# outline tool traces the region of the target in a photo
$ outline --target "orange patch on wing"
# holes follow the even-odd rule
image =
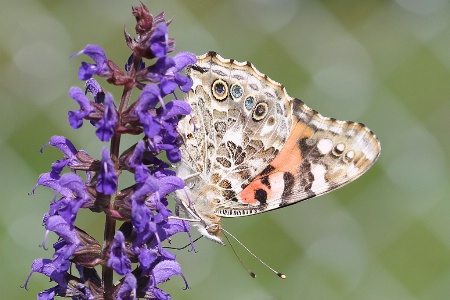
[[[257,178],[248,185],[245,189],[241,191],[240,195],[242,200],[244,203],[253,204],[259,203],[259,201],[255,198],[255,194],[257,190],[261,189],[267,192],[267,199],[271,199],[271,191],[267,186],[262,183],[260,178]]]
[[[305,123],[299,122],[294,126],[291,132],[289,137],[284,146],[278,155],[274,159],[270,164],[276,169],[270,173],[279,172],[289,172],[294,175],[298,172],[298,167],[301,163],[303,159],[302,154],[298,145],[298,142],[301,138],[310,137],[313,133],[311,129]]]
[[[272,185],[271,174],[281,172],[288,172],[295,176],[298,173],[299,167],[303,159],[302,154],[298,145],[298,141],[302,138],[309,137],[314,133],[305,123],[297,122],[293,128],[287,141],[283,148],[270,164],[274,169],[268,174],[263,175],[268,177],[269,181]],[[259,203],[255,196],[256,191],[261,189],[267,192],[267,203],[273,198],[271,189],[269,189],[267,185],[263,184],[261,176],[257,176],[247,187],[240,192],[239,196],[244,203],[252,204]]]

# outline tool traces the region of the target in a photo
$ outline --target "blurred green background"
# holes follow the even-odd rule
[[[280,280],[236,245],[237,251],[258,277],[254,280],[248,276],[229,247],[221,247],[203,239],[196,243],[197,253],[175,250],[191,289],[184,292],[182,280],[177,276],[162,287],[178,299],[450,299],[450,173],[450,2],[446,0],[344,1],[249,0],[215,1],[208,0],[158,1],[142,0],[156,14],[164,10],[169,18],[175,17],[170,29],[179,50],[199,54],[216,49],[223,57],[251,61],[262,72],[285,85],[290,95],[299,98],[326,116],[366,123],[377,135],[382,143],[381,157],[371,170],[355,182],[331,194],[284,209],[252,217],[225,220],[224,226],[268,264],[287,275],[287,280]],[[37,292],[53,286],[46,277],[36,273],[31,279],[29,292],[21,289],[34,258],[51,256],[52,252],[38,247],[44,235],[41,219],[54,195],[48,189],[39,188],[35,196],[29,196],[39,174],[48,171],[51,163],[60,157],[60,153],[52,148],[40,154],[39,149],[54,134],[68,136],[75,145],[95,155],[103,146],[93,138],[93,129],[86,125],[76,132],[67,125],[67,111],[77,107],[67,94],[70,85],[82,86],[75,75],[81,60],[68,58],[89,43],[100,44],[110,58],[122,66],[130,53],[123,41],[123,25],[134,34],[134,20],[130,12],[137,1],[47,1],[3,1],[0,13],[0,89],[1,99],[0,137],[2,206],[0,210],[0,288],[3,299],[35,299]],[[79,226],[101,238],[103,217],[84,212],[76,222]],[[107,87],[118,100],[121,91]],[[182,246],[187,240],[183,237],[175,243]]]

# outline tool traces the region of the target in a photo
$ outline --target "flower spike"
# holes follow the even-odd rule
[[[80,108],[68,112],[68,123],[74,129],[80,128],[85,120],[95,127],[95,136],[102,142],[109,142],[109,146],[102,149],[97,158],[80,149],[64,136],[53,136],[41,150],[48,146],[56,147],[62,153],[62,157],[53,163],[49,172],[40,175],[36,184],[54,190],[54,196],[43,218],[43,223],[46,229],[43,248],[50,233],[60,237],[53,245],[53,258],[41,258],[34,261],[24,287],[27,288],[31,274],[39,273],[50,278],[56,285],[40,293],[37,299],[53,299],[57,296],[75,299],[170,299],[170,295],[161,289],[159,284],[178,274],[186,281],[174,254],[163,248],[163,244],[174,234],[189,232],[189,222],[171,218],[172,212],[168,207],[168,195],[184,187],[184,182],[158,155],[165,152],[168,161],[172,163],[180,161],[181,153],[178,148],[180,141],[177,131],[178,120],[192,111],[188,104],[175,98],[175,89],[185,93],[192,87],[192,80],[183,74],[184,68],[196,62],[196,57],[191,53],[183,52],[171,57],[166,56],[174,50],[174,40],[168,36],[168,26],[171,21],[166,21],[164,13],[153,16],[144,4],[131,8],[136,20],[136,39],[125,32],[125,40],[131,51],[126,63],[116,64],[108,59],[104,50],[98,45],[90,44],[73,56],[86,55],[94,62],[82,62],[78,72],[78,79],[85,81],[85,91],[78,87],[71,87],[68,94]],[[104,241],[98,241],[78,224],[77,216],[81,209],[88,209],[105,219]],[[108,93],[94,77],[100,77],[110,84],[123,87],[121,99],[115,103],[112,94]],[[135,144],[121,153],[121,138],[128,134]],[[128,172],[135,181],[126,187],[123,175]],[[123,278],[114,283],[114,272]],[[120,69],[117,65],[125,65],[125,70]],[[117,231],[117,222],[123,223]]]

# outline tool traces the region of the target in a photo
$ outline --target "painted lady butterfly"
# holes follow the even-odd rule
[[[193,222],[203,236],[221,244],[221,217],[238,217],[252,215],[287,206],[334,190],[358,178],[372,166],[380,154],[380,143],[374,134],[363,124],[324,117],[298,99],[288,96],[283,86],[258,71],[252,64],[223,58],[213,51],[198,57],[197,63],[189,68],[187,73],[194,82],[186,100],[192,107],[192,115],[184,117],[179,123],[179,129],[184,143],[181,147],[182,160],[177,169],[177,174],[185,180],[186,188],[177,192],[177,202],[187,216],[198,221]]]

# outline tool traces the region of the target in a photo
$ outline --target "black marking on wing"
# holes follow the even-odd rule
[[[255,192],[255,199],[262,205],[266,204],[267,198],[267,192],[263,189],[257,189]]]
[[[289,172],[285,172],[283,175],[284,187],[282,195],[283,198],[291,195],[293,188],[295,184],[295,178],[293,174]]]

